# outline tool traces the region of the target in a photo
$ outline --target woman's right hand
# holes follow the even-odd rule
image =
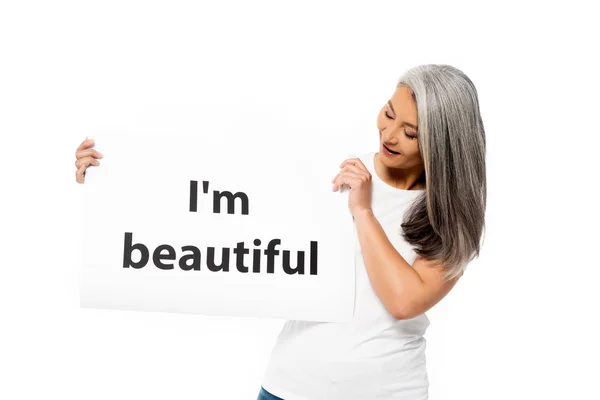
[[[75,166],[77,167],[76,176],[76,182],[82,184],[84,183],[85,179],[85,172],[88,166],[91,165],[97,166],[101,163],[96,159],[104,157],[103,155],[91,147],[94,147],[94,140],[90,138],[83,141],[77,149],[76,154],[75,152],[76,157]]]

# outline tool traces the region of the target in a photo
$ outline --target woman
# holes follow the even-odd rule
[[[475,86],[464,73],[449,65],[428,64],[411,68],[401,77],[391,98],[385,103],[378,116],[379,150],[345,160],[340,164],[340,172],[332,180],[334,192],[345,185],[350,187],[349,204],[356,232],[355,254],[356,282],[355,315],[352,321],[344,323],[287,321],[278,337],[257,400],[378,399],[416,400],[428,398],[428,380],[425,356],[426,341],[424,337],[429,321],[425,313],[449,293],[465,270],[467,264],[479,254],[486,204],[485,136]],[[93,141],[85,140],[76,151],[76,181],[83,184],[86,167],[99,164],[100,154],[93,148]]]

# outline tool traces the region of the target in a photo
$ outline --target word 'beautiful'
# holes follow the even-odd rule
[[[125,232],[124,247],[123,267],[139,269],[145,267],[149,260],[150,253],[148,247],[141,243],[133,243],[132,232]],[[163,270],[171,270],[175,268],[174,263],[164,263],[163,260],[176,260],[176,251],[171,245],[161,244],[153,251],[152,260],[156,267]],[[178,262],[179,268],[184,271],[201,270],[201,254],[198,247],[188,245],[181,248],[183,252],[189,252],[181,257]],[[215,272],[222,271],[227,273],[230,269],[230,248],[226,247],[222,248],[219,266],[215,260],[215,247],[207,247],[206,265],[209,270]],[[282,268],[285,273],[291,275],[296,274],[305,275],[305,251],[297,251],[297,262],[295,267],[290,267],[290,250],[282,250]],[[275,267],[274,258],[281,253],[274,248],[281,243],[281,239],[272,239],[268,244],[264,254],[267,258],[266,273],[274,273]],[[244,242],[238,242],[233,252],[236,256],[235,268],[240,272],[249,273],[249,267],[244,265],[244,256],[251,251],[244,246]],[[310,241],[310,275],[317,275],[318,241]],[[261,249],[253,249],[252,266],[252,273],[261,273]],[[134,249],[140,253],[140,259],[136,262],[131,259]],[[259,246],[262,242],[256,238],[253,242],[255,246]]]

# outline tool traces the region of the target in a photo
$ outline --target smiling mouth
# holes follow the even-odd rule
[[[382,142],[382,144],[385,148],[387,150],[391,153],[394,154],[401,154],[398,152],[394,151],[390,149],[384,144]]]

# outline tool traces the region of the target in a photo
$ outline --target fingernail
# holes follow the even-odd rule
[[[98,151],[98,155],[101,159],[103,156],[103,154],[99,152]]]

